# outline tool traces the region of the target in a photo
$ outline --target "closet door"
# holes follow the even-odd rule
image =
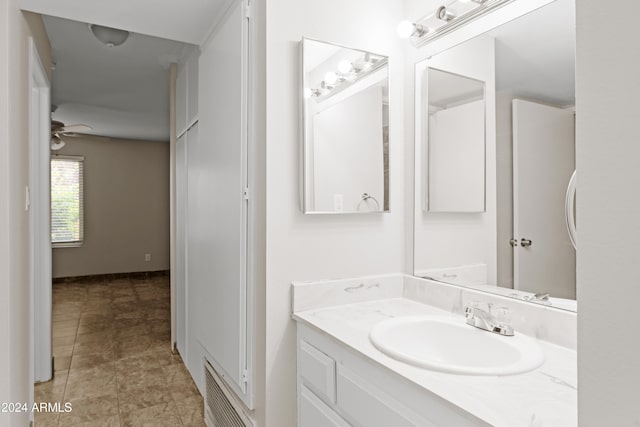
[[[247,186],[247,109],[248,29],[244,2],[238,2],[219,25],[210,41],[202,47],[199,63],[199,137],[195,145],[189,145],[189,249],[189,285],[196,287],[198,316],[196,330],[197,339],[203,350],[203,355],[236,393],[251,407],[250,391],[248,386],[247,357],[248,352],[247,331],[247,211],[248,203],[245,190]]]
[[[176,344],[179,352],[185,359],[187,355],[186,340],[187,326],[186,316],[187,308],[186,251],[186,231],[187,199],[187,132],[177,140],[176,149]]]

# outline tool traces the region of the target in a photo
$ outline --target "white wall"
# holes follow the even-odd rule
[[[28,37],[33,36],[46,71],[50,73],[51,48],[40,16],[20,13],[17,0],[10,0],[0,3],[0,314],[0,340],[3,344],[0,348],[0,402],[28,402],[32,386],[29,382],[29,299],[29,216],[25,209],[25,191],[29,178],[29,111],[28,107],[29,55]],[[0,426],[19,426],[28,425],[29,414],[25,413],[0,413]]]
[[[428,192],[424,195],[428,202],[428,211],[433,212],[468,212],[477,213],[485,210],[485,106],[484,99],[437,111],[429,115],[428,130],[429,136],[428,165],[422,165],[428,169]]]
[[[633,0],[615,1],[615,6],[621,13],[611,14],[611,3],[577,0],[577,167],[578,171],[577,206],[578,230],[577,273],[579,310],[578,315],[578,369],[579,423],[581,427],[614,426],[640,426],[640,411],[638,407],[638,385],[640,381],[640,344],[636,319],[640,294],[638,270],[640,255],[637,244],[640,239],[640,169],[637,164],[640,157],[640,103],[640,59],[640,41],[637,34],[637,20],[640,15],[640,4]],[[604,28],[602,16],[607,16]],[[592,31],[599,27],[604,31]]]
[[[168,270],[170,266],[169,259],[169,144],[165,142],[115,139],[86,136],[70,139],[57,154],[84,156],[84,244],[79,247],[59,248],[53,249],[53,277],[67,277],[102,274]],[[145,261],[145,254],[151,254],[151,261]]]
[[[290,316],[290,281],[297,280],[349,277],[358,275],[397,272],[403,270],[404,248],[403,130],[404,76],[402,50],[404,43],[396,37],[395,29],[402,16],[402,3],[382,0],[325,1],[299,0],[275,0],[268,2],[266,39],[267,47],[266,80],[267,94],[267,151],[266,258],[267,272],[266,297],[266,427],[294,427],[296,418],[295,353],[295,325]],[[300,208],[300,159],[301,151],[299,42],[303,36],[390,55],[390,99],[391,213],[341,216],[303,215]]]
[[[486,211],[481,213],[456,213],[424,212],[422,200],[426,193],[422,190],[426,183],[424,164],[426,160],[427,138],[424,123],[419,123],[415,138],[421,142],[416,145],[415,160],[415,217],[414,268],[416,272],[433,269],[482,264],[487,265],[487,283],[496,284],[496,190],[495,113],[495,76],[494,43],[493,38],[481,36],[434,56],[426,62],[428,66],[485,82],[485,183]],[[426,105],[419,110],[420,117],[426,117]],[[423,102],[419,96],[415,103]],[[406,114],[415,114],[413,109]],[[425,89],[423,85],[417,91]]]

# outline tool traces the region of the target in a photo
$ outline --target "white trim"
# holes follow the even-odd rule
[[[245,290],[245,367],[243,374],[245,382],[245,396],[243,400],[250,410],[255,408],[255,343],[256,339],[255,324],[256,319],[255,315],[256,285],[255,269],[257,245],[256,244],[257,198],[251,197],[247,199],[246,216],[245,264],[246,272],[245,281],[246,285]],[[254,20],[247,15],[252,7],[252,0],[245,0],[245,45],[244,50],[246,61],[244,69],[245,93],[245,125],[246,163],[245,186],[248,194],[252,194],[253,188],[257,187],[256,179],[254,175],[256,158],[256,136],[254,132],[255,122],[253,115],[254,100],[254,65],[253,60],[255,55],[254,48]]]
[[[51,243],[51,247],[56,249],[61,248],[65,248],[82,247],[84,242],[82,241],[76,241],[72,242],[61,242]]]
[[[29,124],[30,128],[29,147],[30,167],[29,176],[31,199],[30,216],[30,323],[30,390],[33,383],[50,380],[52,376],[52,338],[51,334],[52,314],[52,271],[50,219],[50,84],[33,39],[29,38],[29,76],[30,113]],[[30,400],[32,404],[34,396],[31,390]]]
[[[85,161],[85,157],[83,156],[72,155],[52,154],[51,157],[53,159],[69,160],[80,161]]]
[[[175,352],[177,348],[176,327],[177,323],[177,308],[176,303],[177,299],[176,295],[177,291],[176,286],[176,225],[176,149],[177,139],[176,134],[177,82],[178,67],[176,63],[172,63],[169,70],[170,122],[170,137],[169,182],[170,204],[169,209],[170,219],[169,229],[170,251],[170,339],[172,352]]]

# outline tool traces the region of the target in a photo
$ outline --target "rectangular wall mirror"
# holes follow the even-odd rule
[[[565,208],[568,185],[575,169],[575,115],[580,113],[575,111],[575,0],[554,0],[539,8],[456,45],[416,64],[416,140],[414,232],[414,275],[569,310],[576,310],[576,252],[569,237]],[[448,153],[449,144],[462,144],[460,135],[473,129],[474,119],[456,117],[444,126],[433,116],[442,111],[433,99],[438,90],[454,93],[473,86],[478,93],[483,86],[485,124],[483,150],[485,158],[483,171],[479,171],[480,143],[474,148],[459,146]],[[479,197],[481,181],[484,188],[483,197]],[[469,175],[469,182],[460,181]]]
[[[302,43],[303,150],[303,212],[308,213],[360,213],[389,211],[389,87],[388,57],[381,55],[305,38]]]
[[[485,208],[485,119],[484,82],[468,77],[429,67],[424,75],[427,81],[428,120],[422,122],[428,127],[424,133],[427,137],[427,191],[424,198],[427,212],[483,212]]]

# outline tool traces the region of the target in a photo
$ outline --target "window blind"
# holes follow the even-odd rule
[[[80,245],[83,240],[83,218],[84,214],[83,203],[83,168],[84,158],[73,156],[55,156],[51,161],[51,241],[54,246],[73,246]]]

